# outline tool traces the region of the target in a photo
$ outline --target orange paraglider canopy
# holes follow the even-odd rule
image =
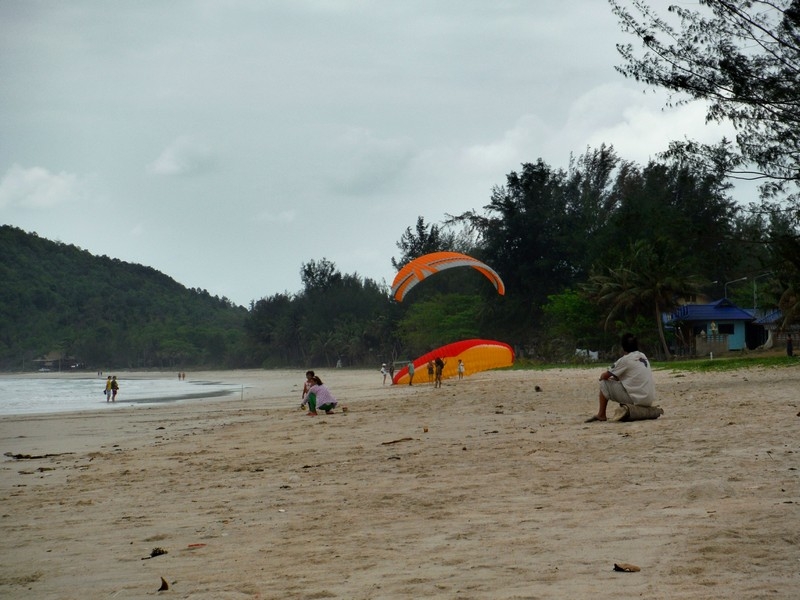
[[[462,360],[464,368],[463,374],[467,375],[486,370],[512,366],[514,361],[514,351],[509,345],[499,341],[480,339],[470,339],[448,344],[427,353],[412,361],[415,367],[415,375],[414,382],[419,383],[425,383],[427,377],[425,368],[428,362],[440,357],[445,363],[442,374],[443,379],[456,376],[458,372],[458,360]],[[405,366],[396,373],[393,379],[393,384],[409,384],[408,366]]]
[[[400,269],[395,278],[392,285],[392,295],[398,302],[402,302],[407,292],[422,280],[443,270],[456,267],[473,267],[491,281],[500,295],[504,295],[505,287],[499,275],[486,264],[465,254],[454,252],[436,252],[424,255],[410,262]]]

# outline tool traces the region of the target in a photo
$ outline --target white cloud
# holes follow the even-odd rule
[[[333,142],[327,166],[327,175],[335,191],[351,194],[367,194],[383,189],[398,178],[407,168],[414,154],[412,143],[409,139],[400,137],[381,138],[367,128],[350,128],[337,137]]]
[[[161,153],[155,161],[148,165],[148,169],[152,174],[166,176],[193,175],[211,170],[215,162],[215,157],[211,147],[204,142],[192,136],[180,136],[168,145]]]
[[[257,216],[257,220],[261,222],[285,224],[294,222],[296,219],[296,210],[284,210],[279,212],[263,211]]]
[[[0,183],[0,207],[11,207],[48,208],[72,202],[85,196],[85,185],[79,176],[65,172],[53,173],[42,167],[25,168],[15,163],[8,170]]]
[[[731,125],[705,122],[706,107],[703,103],[695,102],[675,107],[665,107],[666,94],[644,95],[639,91],[617,84],[608,84],[590,90],[574,103],[565,130],[566,137],[575,140],[574,151],[580,154],[586,146],[597,148],[601,143],[612,144],[622,158],[644,163],[666,149],[670,141],[688,138],[707,143],[713,143],[726,136],[730,139],[736,135]]]
[[[496,172],[500,169],[511,170],[524,161],[531,161],[540,156],[540,140],[544,138],[548,128],[542,120],[537,115],[524,115],[517,120],[512,128],[504,132],[501,138],[495,141],[484,144],[476,144],[465,149],[463,153],[463,159],[468,168],[486,172]]]

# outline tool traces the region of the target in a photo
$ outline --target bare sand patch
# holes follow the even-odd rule
[[[243,382],[242,398],[114,411],[0,418],[0,451],[41,458],[2,457],[0,465],[0,598],[145,598],[163,594],[182,598],[503,599],[538,598],[793,598],[800,587],[800,416],[800,370],[792,368],[697,374],[657,371],[656,382],[664,416],[654,421],[583,424],[595,410],[598,368],[484,373],[442,385],[382,386],[378,371],[324,371],[320,374],[349,412],[311,418],[298,409],[302,372],[251,371],[186,374],[208,379]],[[615,562],[640,566],[639,573],[614,572]],[[170,591],[157,593],[162,575],[170,584]],[[156,546],[168,553],[148,558]]]

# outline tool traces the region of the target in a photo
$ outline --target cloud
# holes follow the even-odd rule
[[[406,170],[414,154],[414,150],[409,139],[400,137],[390,138],[380,138],[367,128],[351,128],[341,134],[333,141],[328,164],[327,177],[335,191],[360,195],[372,193],[385,188]]]
[[[168,145],[161,153],[157,159],[148,166],[148,171],[153,174],[164,176],[179,176],[200,174],[214,169],[215,157],[211,147],[201,140],[191,136],[180,136]]]
[[[730,124],[705,123],[707,107],[700,101],[674,107],[665,107],[666,94],[654,94],[646,95],[637,90],[617,84],[607,84],[593,89],[579,98],[572,107],[565,131],[565,137],[581,144],[575,151],[580,154],[586,146],[597,148],[601,143],[612,144],[622,158],[644,163],[667,149],[671,141],[688,138],[707,143],[714,143],[723,137],[734,138],[736,133]]]
[[[540,140],[545,138],[548,128],[540,117],[533,115],[523,115],[515,123],[512,128],[504,132],[501,138],[485,144],[475,144],[465,149],[462,156],[464,163],[471,169],[493,173],[503,169],[512,169],[521,162],[535,159],[534,155],[541,147]]]
[[[257,220],[260,222],[285,224],[294,222],[296,219],[296,210],[284,210],[277,212],[263,211],[257,216]]]
[[[49,208],[79,200],[85,196],[85,184],[79,176],[64,172],[56,174],[42,167],[25,168],[15,163],[6,173],[0,183],[0,207],[25,207],[37,209]]]

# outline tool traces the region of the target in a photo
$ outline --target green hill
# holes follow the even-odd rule
[[[167,276],[151,268],[92,254],[75,246],[51,241],[4,224],[0,229],[0,370],[34,370],[40,368],[43,359],[55,360],[53,367],[69,368],[76,364],[89,369],[126,368],[182,368],[194,366],[217,367],[247,366],[243,325],[249,312],[224,298],[213,297],[203,290],[188,289]]]

